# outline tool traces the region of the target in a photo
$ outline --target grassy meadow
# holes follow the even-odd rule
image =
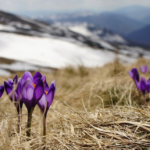
[[[117,60],[113,63],[108,64],[101,68],[85,68],[81,66],[77,68],[69,67],[54,71],[52,74],[42,72],[47,78],[49,85],[54,79],[56,82],[56,94],[47,116],[47,134],[45,140],[41,135],[41,120],[42,116],[37,105],[34,111],[32,123],[31,138],[26,136],[26,131],[27,113],[25,105],[23,107],[23,112],[21,128],[21,133],[17,134],[17,120],[18,118],[16,110],[13,103],[9,99],[5,92],[0,100],[0,150],[40,150],[44,149],[49,150],[87,150],[110,149],[131,149],[148,150],[150,146],[150,110],[148,93],[146,96],[146,102],[143,103],[144,99],[141,93],[137,89],[129,75],[128,72],[134,67],[138,68],[143,65],[148,65],[150,67],[150,60],[139,59],[136,63],[128,65],[121,65]],[[13,78],[17,73],[20,78],[23,74],[23,72],[14,72],[10,78]],[[8,80],[8,77],[0,77],[0,84]],[[150,70],[142,76],[145,76],[147,80],[150,76]]]

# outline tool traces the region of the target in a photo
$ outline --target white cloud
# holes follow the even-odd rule
[[[126,6],[135,5],[141,5],[150,6],[150,0],[110,0],[0,0],[0,9],[8,11],[16,12],[20,12],[22,11],[26,12],[28,11],[32,12],[36,11],[45,10],[58,11],[67,10],[67,11],[83,9],[94,10],[101,10],[99,11],[107,10],[111,10]]]

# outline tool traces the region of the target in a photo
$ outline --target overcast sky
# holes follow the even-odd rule
[[[128,6],[137,5],[146,6],[150,6],[150,0],[0,0],[0,9],[3,10],[16,13],[34,12],[39,11],[67,11],[84,10],[103,11],[108,11],[123,7]]]

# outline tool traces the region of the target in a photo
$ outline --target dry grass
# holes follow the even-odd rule
[[[57,92],[53,103],[48,113],[47,120],[47,129],[46,144],[44,146],[40,128],[41,120],[39,108],[37,106],[33,114],[32,127],[32,135],[30,139],[25,135],[26,127],[26,109],[24,106],[23,112],[22,129],[19,135],[16,130],[17,117],[15,108],[6,95],[6,94],[1,98],[0,107],[0,150],[23,150],[36,149],[41,150],[41,149],[64,150],[78,150],[117,149],[141,149],[145,150],[150,148],[150,109],[148,99],[145,105],[140,105],[143,101],[143,97],[137,90],[127,72],[133,67],[138,67],[142,65],[149,64],[149,60],[144,60],[142,59],[131,65],[123,66],[116,61],[112,64],[109,64],[101,68],[95,68],[89,69],[82,67],[76,68],[68,67],[57,71],[53,74],[46,74],[49,84],[52,80],[56,81]],[[146,78],[150,77],[150,72],[147,72]],[[1,78],[1,83],[8,78]],[[23,73],[18,73],[20,77]]]

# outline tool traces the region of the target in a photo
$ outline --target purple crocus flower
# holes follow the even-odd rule
[[[148,66],[145,65],[145,66],[140,67],[140,71],[143,73],[147,73],[148,69]]]
[[[139,82],[139,74],[136,68],[134,68],[129,72],[128,72],[131,78],[134,80],[136,86],[140,91]]]
[[[18,113],[19,114],[21,109],[22,109],[23,102],[21,98],[20,79],[18,81],[18,76],[16,75],[12,81],[12,79],[8,79],[8,82],[4,81],[4,85],[6,93],[9,95],[11,101],[14,101],[14,103]]]
[[[150,93],[150,77],[147,82],[147,92]]]
[[[135,80],[139,82],[139,74],[136,68],[134,68],[129,72],[128,72],[130,76],[133,80]]]
[[[42,80],[40,79],[36,81],[36,85],[33,81],[35,80],[27,79],[23,86],[22,97],[22,99],[27,108],[28,111],[32,111],[30,110],[33,109],[36,105],[42,96],[44,91],[44,88]]]
[[[4,90],[4,85],[2,85],[4,84],[0,85],[0,99],[3,94]]]
[[[56,89],[55,82],[55,81],[52,82],[50,86],[50,88],[48,85],[46,81],[46,77],[44,76],[43,75],[42,79],[44,83],[44,91],[43,95],[38,103],[39,108],[40,106],[41,111],[43,114],[43,134],[45,137],[46,133],[46,119],[47,113],[53,101]]]
[[[144,96],[145,96],[145,94],[147,90],[147,83],[145,78],[143,77],[141,77],[140,83],[139,87]]]
[[[8,79],[8,82],[5,81],[4,84],[5,90],[6,92],[9,96],[11,101],[13,101],[18,113],[18,133],[19,133],[21,129],[20,124],[21,124],[22,110],[23,102],[21,98],[21,87],[22,89],[21,84],[21,79],[18,80],[18,76],[16,75],[12,81],[12,79]]]
[[[143,77],[142,76],[140,80],[139,78],[139,74],[136,68],[133,68],[129,73],[130,77],[134,80],[136,86],[143,94],[144,96],[147,90],[148,90],[147,83],[146,79]],[[149,83],[150,85],[150,80]]]
[[[32,77],[32,74],[29,72],[25,72],[20,82],[22,87],[23,87],[22,89],[21,96],[22,94],[22,99],[28,111],[28,119],[27,128],[28,128],[27,132],[27,136],[30,136],[31,134],[31,126],[32,114],[35,107],[38,102],[42,96],[44,92],[44,88],[43,81],[41,79],[42,75],[38,72]]]
[[[53,81],[50,86],[49,88],[47,83],[45,83],[46,85],[44,93],[40,100],[39,99],[38,105],[43,113],[44,113],[46,118],[47,112],[53,101],[55,93],[56,88],[55,85],[55,81]]]

